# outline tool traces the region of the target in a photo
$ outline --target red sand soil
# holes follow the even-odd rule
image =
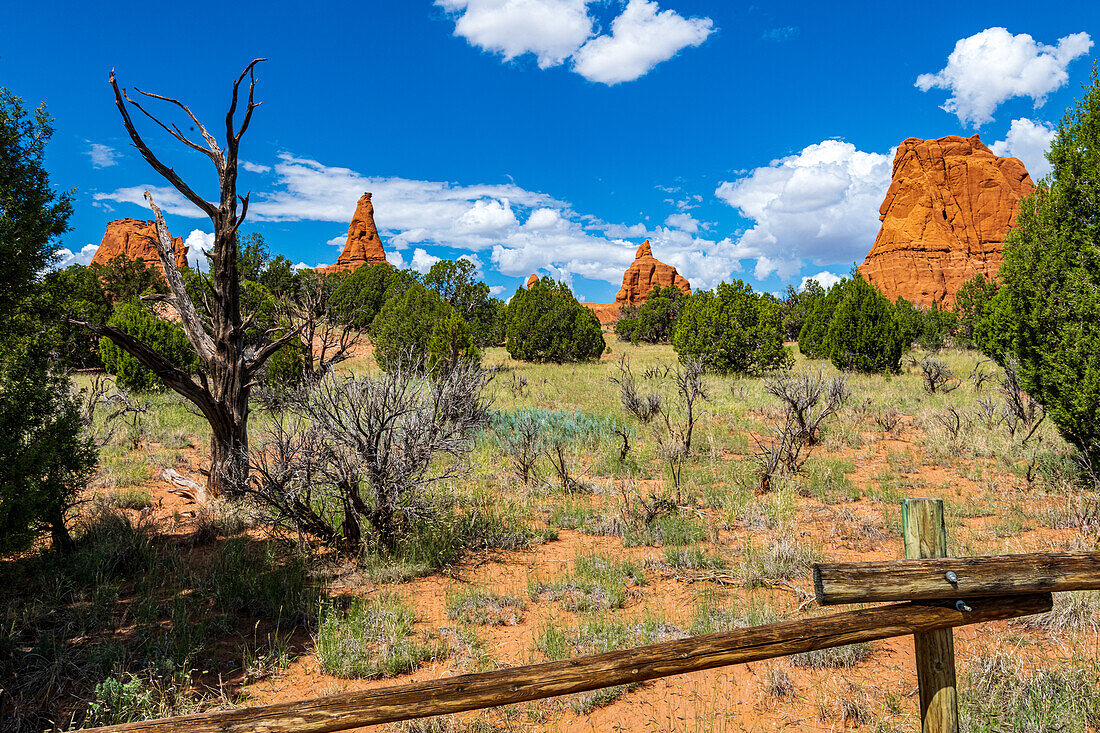
[[[580,715],[558,700],[519,705],[510,712],[470,713],[462,717],[486,716],[511,730],[580,731],[816,731],[858,728],[860,722],[845,718],[842,701],[869,702],[872,715],[892,706],[891,724],[910,729],[917,724],[916,682],[911,639],[902,638],[876,642],[870,658],[851,669],[813,670],[793,666],[784,660],[746,664],[643,683],[605,707]],[[447,594],[469,582],[526,598],[528,579],[562,575],[578,555],[596,552],[643,562],[663,556],[663,547],[623,548],[621,538],[588,536],[563,529],[558,540],[528,550],[470,558],[452,571],[391,587],[415,606],[419,629],[453,628],[456,624],[444,615]],[[371,681],[338,679],[320,672],[316,658],[307,653],[273,676],[244,688],[248,705],[287,701],[451,676],[466,672],[452,658],[426,665],[411,674],[392,679]],[[902,555],[900,539],[888,532],[880,539],[845,533],[836,513],[847,509],[857,517],[881,525],[886,506],[864,499],[832,507],[801,498],[794,527],[821,545],[828,561],[893,559]],[[700,592],[711,588],[723,592],[727,603],[745,599],[745,590],[735,585],[719,587],[712,583],[688,583],[667,570],[649,569],[647,582],[615,616],[621,620],[653,613],[684,628],[690,624]],[[486,651],[500,666],[542,661],[532,649],[536,633],[548,621],[573,629],[581,618],[550,602],[529,603],[523,621],[513,626],[475,627]],[[856,468],[847,476],[856,486],[868,486],[887,466],[887,454],[909,451],[919,458],[920,449],[904,431],[899,438],[884,439],[869,432],[861,449],[829,454],[850,461]],[[955,630],[956,650],[961,676],[969,660],[983,650],[1016,643],[1019,628],[1004,622]],[[954,469],[930,468],[915,460],[914,469],[924,487],[919,493],[963,502],[981,489]],[[157,478],[148,487],[153,494],[155,519],[164,531],[186,531],[186,518],[194,513],[197,505],[169,491],[171,485]],[[1069,532],[1035,528],[1009,543],[1020,551],[1066,546]],[[964,539],[979,535],[1001,517],[950,518],[949,534],[960,547]],[[1028,657],[1068,658],[1071,649],[1041,634],[1027,631]],[[334,594],[371,594],[383,588],[362,583],[353,566],[336,573],[330,590]],[[763,693],[765,675],[771,667],[780,667],[793,682],[794,694],[780,701]],[[763,592],[778,610],[793,611],[805,596],[778,589]],[[720,532],[726,554],[742,548],[751,533],[735,528]],[[997,476],[998,482],[1018,484],[1020,478],[1006,474]],[[199,473],[180,466],[180,472],[202,483]],[[1042,500],[1017,502],[1032,509],[1042,509]],[[200,456],[193,450],[187,457],[194,466]],[[806,580],[795,583],[805,592],[811,590]],[[1095,649],[1097,641],[1093,635],[1084,641]]]

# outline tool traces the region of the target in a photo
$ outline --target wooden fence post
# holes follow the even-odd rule
[[[914,634],[915,652],[923,733],[959,733],[953,633],[950,629]],[[902,520],[906,559],[942,558],[947,556],[946,536],[943,499],[905,499],[903,503]]]

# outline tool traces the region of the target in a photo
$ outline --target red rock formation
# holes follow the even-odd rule
[[[975,135],[970,138],[948,136],[936,140],[906,139],[899,147],[894,161],[892,183],[880,208],[882,227],[859,272],[892,300],[900,296],[922,306],[953,306],[955,294],[964,282],[980,273],[995,277],[1001,263],[1005,234],[1014,225],[1020,200],[1035,188],[1023,164],[1018,159],[997,157]]]
[[[366,192],[359,200],[348,230],[348,237],[342,252],[334,264],[318,269],[322,273],[350,272],[365,264],[386,263],[385,251],[374,221],[374,211],[370,193]]]
[[[525,283],[525,289],[529,289],[533,287],[540,280],[539,276],[535,272],[528,277]]]
[[[637,249],[634,261],[624,274],[622,286],[616,297],[615,303],[618,307],[639,305],[645,301],[653,286],[665,287],[674,285],[686,294],[691,294],[690,283],[677,272],[676,268],[661,262],[653,257],[649,241],[647,240]]]
[[[584,302],[586,303],[581,303],[595,314],[602,325],[609,325],[614,323],[619,318],[620,306],[616,303],[605,304]]]
[[[92,264],[106,265],[113,259],[121,255],[134,260],[141,260],[151,267],[155,267],[163,276],[163,269],[156,246],[157,235],[154,221],[145,221],[129,218],[108,222],[104,236],[92,260]],[[188,249],[181,237],[174,237],[172,241],[175,261],[179,268],[186,267]]]

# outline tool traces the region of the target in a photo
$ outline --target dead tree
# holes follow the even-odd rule
[[[822,424],[840,410],[850,397],[846,376],[827,378],[821,370],[814,373],[796,373],[787,368],[768,378],[764,385],[765,391],[781,400],[797,433],[799,442],[812,447],[819,443]]]
[[[85,324],[101,337],[107,337],[159,376],[167,385],[193,403],[211,425],[211,464],[206,488],[211,496],[219,496],[242,484],[248,473],[248,436],[249,396],[264,362],[283,345],[299,337],[294,330],[249,353],[245,346],[245,332],[255,314],[241,317],[236,234],[248,211],[249,195],[237,196],[237,173],[240,142],[259,103],[254,101],[256,65],[265,59],[251,61],[234,83],[227,115],[224,148],[184,103],[172,98],[135,89],[141,96],[167,102],[181,109],[204,140],[205,146],[191,140],[174,124],[166,124],[119,88],[112,70],[109,79],[124,126],[136,148],[151,167],[213,221],[214,247],[209,251],[209,314],[204,323],[184,286],[163,215],[148,190],[144,194],[155,216],[158,253],[171,294],[170,301],[180,315],[182,328],[200,360],[198,380],[135,337],[115,327]],[[216,204],[203,199],[150,149],[134,126],[127,104],[141,112],[178,141],[209,158],[218,172],[219,200]],[[247,76],[249,83],[247,103],[239,125],[236,121],[239,86]]]
[[[297,331],[305,354],[304,377],[306,382],[316,382],[332,370],[336,365],[352,356],[353,349],[361,339],[361,331],[352,327],[351,317],[339,317],[330,300],[335,286],[325,276],[308,272],[302,274],[302,291],[297,299],[284,301],[280,306],[281,315],[292,328]]]
[[[284,410],[260,437],[261,446],[252,456],[253,471],[246,488],[247,494],[272,513],[275,522],[338,544],[348,555],[358,555],[372,538],[391,553],[417,518],[428,518],[434,513],[419,491],[425,487],[464,474],[467,469],[463,459],[488,417],[483,393],[490,375],[469,359],[452,365],[429,377],[420,373],[415,359],[405,358],[378,376],[339,378],[331,374],[291,395]],[[343,517],[327,516],[326,511]]]
[[[929,394],[948,393],[959,387],[961,383],[955,376],[953,370],[944,362],[928,354],[918,364],[919,369],[921,370],[924,388]]]
[[[673,367],[660,364],[644,372],[645,377],[661,380],[671,377],[675,385],[675,394],[668,396],[658,391],[643,396],[638,393],[636,378],[624,357],[618,363],[619,375],[609,380],[620,387],[620,398],[624,409],[645,424],[661,425],[654,419],[659,416],[662,420],[665,430],[661,431],[659,427],[654,430],[660,453],[668,462],[672,481],[679,499],[681,473],[684,459],[690,455],[694,427],[702,415],[697,402],[708,399],[704,378],[705,370],[701,360],[689,359]]]

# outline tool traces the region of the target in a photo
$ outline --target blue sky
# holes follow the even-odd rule
[[[262,232],[272,249],[308,266],[335,261],[358,195],[372,190],[378,223],[394,263],[425,269],[436,257],[474,256],[486,281],[507,296],[533,271],[565,279],[588,301],[609,302],[638,244],[648,236],[658,258],[675,265],[698,289],[737,277],[772,292],[821,272],[844,274],[874,241],[895,145],[905,138],[977,133],[1000,154],[1016,154],[1038,178],[1051,129],[1088,79],[1100,26],[1100,3],[1068,2],[1037,8],[1034,2],[889,4],[796,2],[760,5],[694,0],[404,0],[400,2],[229,4],[192,3],[162,12],[160,4],[10,3],[0,21],[0,82],[33,104],[45,99],[58,127],[47,161],[55,184],[77,190],[73,229],[61,242],[71,261],[88,262],[110,219],[150,216],[140,196],[149,187],[168,216],[169,228],[197,248],[209,240],[210,226],[140,159],[124,134],[106,78],[113,66],[121,84],[183,99],[214,130],[221,125],[232,79],[255,56],[271,59],[259,68],[261,105],[242,147],[242,188],[254,191],[249,229]],[[208,162],[141,121],[147,139],[198,190],[212,197],[216,180]]]

